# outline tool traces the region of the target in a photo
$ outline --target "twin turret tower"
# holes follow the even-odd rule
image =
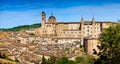
[[[46,15],[44,11],[43,11],[41,15],[42,27],[43,29],[45,27],[46,19]]]

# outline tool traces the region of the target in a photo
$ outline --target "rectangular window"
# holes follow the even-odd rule
[[[89,30],[86,31],[89,32]]]
[[[96,27],[95,28],[96,30]]]
[[[89,28],[89,26],[86,27]]]
[[[99,29],[99,27],[96,28]]]

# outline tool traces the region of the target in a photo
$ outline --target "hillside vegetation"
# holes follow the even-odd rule
[[[1,31],[9,31],[7,32],[12,31],[17,31],[24,30],[28,30],[33,28],[37,28],[41,27],[41,24],[39,23],[35,23],[37,24],[28,25],[24,25],[11,28],[7,28],[3,29],[5,28],[0,28]]]

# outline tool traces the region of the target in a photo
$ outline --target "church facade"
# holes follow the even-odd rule
[[[84,20],[83,16],[80,21],[81,22],[58,22],[54,15],[52,13],[48,20],[48,23],[46,20],[46,16],[45,12],[42,12],[41,15],[42,26],[37,30],[37,34],[43,38],[47,38],[48,37],[56,39],[58,39],[58,41],[61,39],[70,39],[67,41],[72,40],[79,40],[80,44],[82,44],[82,45],[86,42],[88,41],[84,41],[84,38],[97,38],[101,36],[102,30],[104,30],[104,28],[107,28],[112,25],[116,23],[108,21],[95,21],[94,17],[90,20],[92,21],[88,21]],[[63,41],[59,41],[61,42],[65,43]]]

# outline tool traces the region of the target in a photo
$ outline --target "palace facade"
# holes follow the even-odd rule
[[[94,16],[91,21],[87,21],[83,19],[85,18],[82,17],[80,22],[58,22],[54,15],[52,13],[48,20],[47,22],[46,20],[46,16],[45,12],[42,12],[41,16],[42,26],[38,29],[36,30],[36,34],[43,38],[51,38],[57,40],[58,43],[62,43],[71,42],[71,43],[75,41],[77,41],[81,44],[84,45],[86,51],[89,52],[88,49],[89,47],[89,50],[91,46],[92,47],[91,50],[97,47],[94,47],[98,45],[97,42],[98,41],[96,39],[101,36],[102,30],[104,30],[104,28],[107,28],[112,25],[116,23],[115,22],[105,21],[95,21]],[[92,40],[96,40],[97,41],[92,42],[94,41],[91,41],[92,38]],[[90,42],[91,42],[90,44],[88,43]],[[88,44],[89,44],[88,46],[87,44]],[[86,44],[87,46],[86,48]],[[89,40],[90,38],[90,41]],[[90,52],[91,54],[91,51]]]

